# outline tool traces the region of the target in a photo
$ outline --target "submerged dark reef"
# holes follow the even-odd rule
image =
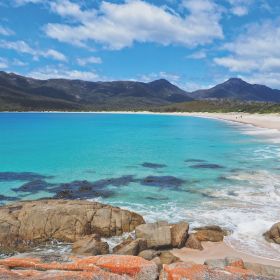
[[[0,196],[0,201],[12,201],[33,194],[37,194],[44,191],[49,193],[50,197],[68,199],[86,199],[98,197],[105,197],[103,198],[111,197],[116,195],[116,189],[113,187],[118,187],[127,186],[132,183],[137,183],[144,186],[147,186],[172,189],[178,191],[180,188],[186,181],[173,176],[149,176],[142,178],[137,178],[133,175],[126,175],[119,177],[114,177],[106,179],[103,179],[91,182],[86,180],[80,180],[64,183],[51,183],[45,180],[52,177],[30,172],[19,173],[7,172],[0,172],[1,181],[27,181],[20,186],[11,190],[21,195],[18,197],[9,197],[4,195]]]

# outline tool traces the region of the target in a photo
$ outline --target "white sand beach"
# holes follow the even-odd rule
[[[252,125],[260,128],[275,129],[276,129],[280,131],[280,114],[259,114],[239,113],[182,113],[182,115],[193,116],[203,117],[210,118],[219,119],[223,120],[236,122],[239,123]]]
[[[214,259],[222,259],[226,257],[231,257],[240,258],[246,262],[257,263],[266,265],[270,265],[280,267],[280,260],[273,260],[256,256],[249,255],[243,252],[236,251],[236,250],[229,246],[224,242],[202,242],[204,250],[201,251],[188,248],[176,249],[172,249],[172,253],[183,261],[188,262],[192,262],[202,264],[207,260]]]

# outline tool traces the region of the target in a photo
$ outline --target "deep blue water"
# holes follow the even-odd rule
[[[280,184],[280,145],[258,135],[257,129],[214,120],[191,117],[151,115],[52,113],[0,113],[0,192],[2,196],[2,204],[14,199],[26,199],[53,196],[63,189],[73,187],[75,195],[80,194],[87,198],[124,207],[141,213],[148,220],[166,219],[173,222],[180,220],[188,220],[193,224],[218,224],[233,230],[233,235],[226,241],[236,248],[276,259],[280,254],[279,249],[263,241],[261,234],[275,222],[279,220]],[[24,191],[15,190],[29,183]],[[87,192],[88,183],[95,191]],[[83,191],[79,190],[79,185],[83,185]],[[81,183],[82,179],[89,181]]]

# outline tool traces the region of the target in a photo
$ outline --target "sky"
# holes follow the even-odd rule
[[[280,89],[280,0],[127,0],[104,0],[0,0],[0,71],[12,72],[40,79],[57,78],[79,79],[92,81],[133,80],[146,82],[163,78],[189,91],[201,88],[208,88],[231,77],[239,77],[251,83],[257,83]]]

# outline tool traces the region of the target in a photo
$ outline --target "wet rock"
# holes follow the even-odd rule
[[[206,160],[198,159],[188,159],[184,161],[187,163],[199,163],[206,162]]]
[[[143,167],[148,168],[154,169],[163,168],[167,166],[164,164],[160,164],[154,163],[146,162],[142,164]]]
[[[174,263],[179,261],[180,259],[172,254],[172,252],[168,251],[161,251],[159,257],[162,265],[163,264],[169,264]]]
[[[101,186],[97,186],[96,183],[92,183],[88,181],[84,180],[82,181],[74,181],[69,183],[61,184],[58,186],[49,190],[52,192],[56,192],[56,194],[53,198],[60,199],[85,199],[97,197],[109,197],[114,195],[114,192],[109,190],[103,189],[106,187]]]
[[[211,163],[207,164],[206,163],[204,164],[197,164],[189,166],[192,168],[201,169],[223,169],[224,167],[218,164],[209,164]]]
[[[200,241],[205,241],[218,242],[223,241],[224,236],[221,232],[212,230],[200,230],[195,233],[195,237]]]
[[[163,221],[163,222],[150,223],[137,226],[135,231],[136,233],[136,237],[138,238],[142,238],[146,240],[147,240],[147,246],[149,249],[152,248],[158,248],[171,247],[171,232],[169,224],[167,222]]]
[[[182,248],[185,244],[188,236],[189,224],[185,222],[180,222],[180,223],[172,225],[171,228],[171,243],[173,248]]]
[[[138,239],[127,242],[127,241],[123,244],[118,245],[117,247],[113,249],[113,253],[115,254],[122,255],[131,255],[136,256],[142,251],[147,249],[147,242],[145,239],[139,238]]]
[[[18,181],[16,180],[22,181],[26,181],[41,180],[45,179],[52,178],[52,176],[47,176],[36,173],[30,172],[0,172],[0,181]]]
[[[93,187],[96,188],[103,188],[111,185],[112,186],[120,187],[121,186],[126,186],[130,184],[130,183],[137,182],[137,178],[136,180],[133,175],[125,175],[120,177],[114,178],[102,179],[98,181],[94,182],[93,183]]]
[[[230,232],[224,229],[219,226],[215,225],[208,225],[206,226],[198,227],[194,228],[195,231],[206,230],[210,230],[222,233],[225,236],[227,236],[229,233]]]
[[[185,246],[188,248],[199,250],[203,250],[203,245],[202,247],[201,241],[200,241],[197,239],[195,234],[190,234],[186,242]]]
[[[18,188],[14,188],[13,191],[18,192],[25,192],[36,193],[42,191],[48,191],[46,190],[54,185],[43,180],[39,179],[24,184]]]
[[[0,195],[0,201],[15,201],[19,199],[15,197],[6,196],[4,195]]]
[[[264,234],[265,239],[269,242],[273,242],[279,244],[280,244],[280,222],[275,224],[270,228],[270,230],[265,233]]]
[[[125,232],[133,231],[135,227],[145,222],[143,218],[138,214],[125,210],[96,202],[83,201],[79,200],[41,200],[35,201],[20,202],[5,206],[0,206],[0,245],[5,246],[18,246],[23,243],[26,244],[39,244],[54,239],[63,242],[74,242],[86,235],[95,234],[99,234],[104,237],[120,235]]]
[[[54,198],[59,199],[87,199],[97,197],[103,197],[107,198],[115,195],[115,192],[106,188],[109,186],[114,186],[118,187],[122,186],[126,186],[133,182],[137,182],[133,175],[126,175],[128,176],[123,176],[115,178],[102,179],[94,182],[90,182],[86,180],[75,181],[68,183],[64,183],[50,189],[48,190],[51,192],[56,193]]]
[[[72,251],[74,254],[81,255],[89,255],[93,256],[100,255],[104,255],[109,254],[109,245],[105,242],[103,242],[98,234],[92,234],[94,235],[89,235],[84,237],[73,243],[72,247]]]
[[[70,263],[61,263],[55,262],[49,263],[45,263],[40,259],[28,259],[12,258],[0,260],[0,279],[19,279],[42,280],[46,279],[50,280],[52,279],[71,280],[86,279],[90,280],[94,279],[123,280],[135,279],[136,280],[155,280],[158,276],[158,269],[156,264],[138,257],[132,256],[120,256],[108,255],[106,256],[91,257],[79,259],[75,259]]]
[[[198,241],[205,241],[218,242],[223,241],[224,236],[228,235],[227,231],[223,230],[221,227],[213,225],[211,225],[209,226],[195,228],[196,231],[195,236]]]
[[[178,178],[171,176],[149,176],[141,180],[140,181],[141,184],[147,186],[152,186],[166,188],[177,188],[184,184],[185,181],[179,178]]]
[[[143,258],[147,260],[151,260],[159,256],[160,254],[160,252],[155,250],[149,249],[148,250],[144,250],[138,254],[138,256]]]
[[[211,192],[210,192],[206,190],[192,189],[187,189],[189,190],[184,190],[187,192],[193,194],[199,195],[206,198],[209,198],[212,199],[217,197],[213,195],[212,196]]]
[[[168,200],[168,198],[164,196],[160,196],[156,195],[158,196],[149,196],[145,197],[145,199],[152,200],[152,201],[161,200]]]

